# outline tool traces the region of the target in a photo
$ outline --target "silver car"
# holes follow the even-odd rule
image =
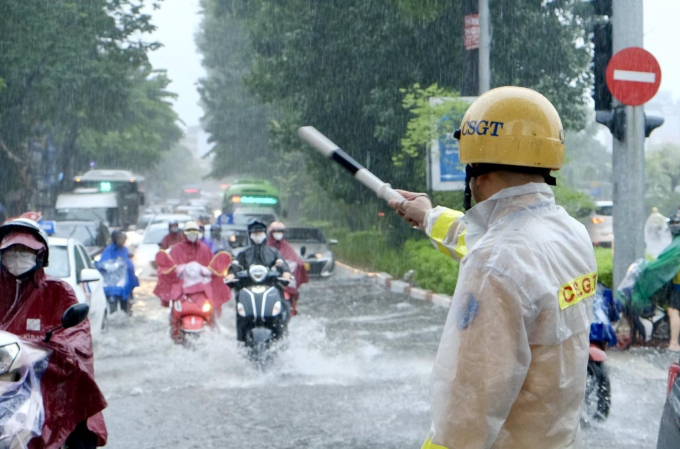
[[[329,277],[333,272],[335,264],[333,253],[330,247],[337,244],[337,241],[332,239],[326,240],[320,229],[309,227],[286,227],[285,234],[285,239],[291,244],[303,261],[310,276]]]
[[[591,241],[596,246],[611,247],[614,241],[613,226],[613,220],[612,213],[613,205],[612,201],[597,201],[595,210],[588,218],[586,225]]]

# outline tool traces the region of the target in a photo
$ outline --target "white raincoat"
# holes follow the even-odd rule
[[[667,223],[667,218],[658,212],[652,212],[645,223],[644,231],[645,233],[646,255],[654,259],[658,258],[659,254],[672,242],[673,238],[669,227]]]
[[[585,228],[555,204],[553,193],[547,184],[532,183],[503,190],[470,210],[467,215],[441,207],[430,210],[425,218],[426,232],[441,251],[461,260],[458,283],[447,318],[431,379],[432,429],[423,448],[470,449],[483,448],[552,449],[581,447],[579,424],[585,393],[592,297],[596,291],[597,269],[591,242]]]

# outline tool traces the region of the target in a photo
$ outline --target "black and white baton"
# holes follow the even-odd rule
[[[357,180],[376,193],[378,197],[386,201],[397,200],[405,201],[404,197],[391,188],[390,184],[385,183],[343,151],[334,143],[315,128],[311,126],[306,126],[298,129],[298,135],[300,139],[307,143],[321,153],[324,157],[332,159],[343,167],[353,175]]]

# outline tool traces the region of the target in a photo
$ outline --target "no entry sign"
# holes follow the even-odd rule
[[[612,95],[625,105],[634,106],[641,105],[650,100],[658,91],[661,81],[661,72],[659,64],[652,54],[639,47],[630,47],[622,50],[612,57],[607,67],[606,74],[606,83]]]

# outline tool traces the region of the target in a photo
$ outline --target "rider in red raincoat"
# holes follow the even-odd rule
[[[41,380],[41,389],[45,413],[45,419],[41,436],[33,439],[29,444],[30,449],[58,449],[66,442],[72,447],[90,448],[106,445],[107,431],[101,411],[108,405],[94,379],[93,355],[89,320],[85,321],[77,326],[55,332],[49,343],[42,343],[45,333],[61,324],[61,316],[67,308],[78,303],[75,294],[68,284],[60,280],[46,276],[43,268],[48,265],[49,250],[46,235],[35,222],[22,218],[7,221],[0,229],[0,252],[2,256],[2,267],[0,271],[0,329],[40,345],[52,351],[48,367]]]
[[[309,282],[308,276],[303,262],[294,249],[284,237],[285,231],[285,225],[277,221],[270,224],[268,231],[267,245],[277,249],[283,256],[291,268],[295,265],[295,268],[292,273],[295,279],[294,285],[289,285],[285,287],[285,292],[290,296],[292,309],[291,310],[292,316],[297,314],[296,306],[299,298],[299,287],[303,284]]]
[[[170,221],[168,225],[169,233],[164,237],[159,245],[160,249],[167,250],[172,246],[176,244],[181,242],[186,241],[186,238],[179,228],[179,224],[175,219],[174,221]]]
[[[167,253],[172,266],[158,265],[158,282],[153,293],[160,298],[163,306],[167,307],[170,301],[178,299],[182,293],[182,283],[177,277],[176,268],[194,261],[210,269],[213,275],[212,280],[208,285],[210,290],[207,295],[211,302],[218,317],[221,313],[221,306],[231,298],[231,290],[224,284],[223,279],[227,272],[231,259],[227,252],[220,252],[213,256],[210,248],[199,240],[199,229],[197,224],[193,222],[187,222],[184,231],[185,236],[184,240],[174,245]]]

